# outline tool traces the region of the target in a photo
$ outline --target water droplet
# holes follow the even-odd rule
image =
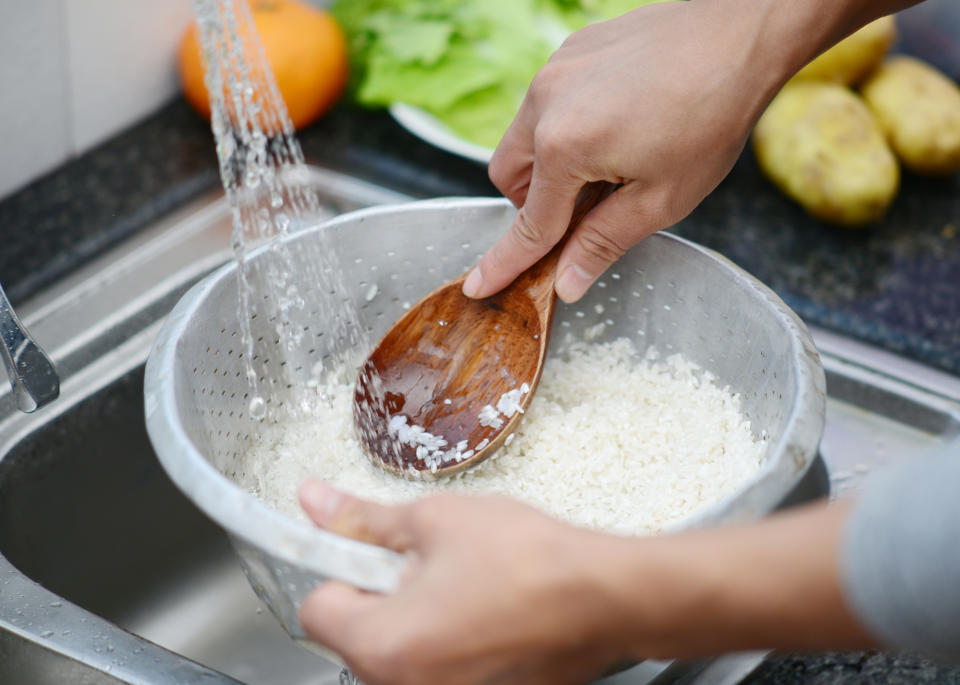
[[[223,135],[219,141],[217,151],[219,156],[223,158],[228,158],[232,156],[236,148],[232,135]]]
[[[50,630],[48,630],[41,633],[41,637],[46,638],[48,638],[54,635],[54,631]]]
[[[275,192],[271,195],[271,199],[270,203],[272,208],[277,209],[284,205],[282,194]]]
[[[54,607],[55,608],[64,606],[62,605],[64,604],[60,601],[54,601],[49,604],[50,607]]]
[[[290,224],[290,219],[285,213],[281,212],[276,214],[274,218],[274,222],[277,228],[281,233],[285,233],[288,229]]]
[[[258,396],[255,396],[250,400],[248,410],[252,419],[263,419],[266,415],[266,404],[263,398]]]

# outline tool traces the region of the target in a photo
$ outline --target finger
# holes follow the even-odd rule
[[[583,180],[562,174],[549,176],[544,170],[544,163],[538,163],[534,168],[530,186],[525,203],[519,209],[509,230],[485,253],[477,267],[472,271],[464,283],[463,292],[467,297],[482,298],[498,292],[510,283],[522,272],[546,254],[564,236],[579,191],[583,185]]]
[[[656,215],[644,210],[643,197],[644,189],[638,184],[627,184],[620,188],[590,211],[574,230],[559,259],[555,289],[559,298],[566,302],[574,302],[580,299],[596,279],[631,247],[644,237],[664,227],[660,225]]]
[[[357,631],[348,629],[364,614],[374,609],[383,600],[381,596],[365,592],[347,584],[336,581],[329,581],[321,584],[306,597],[301,605],[299,616],[300,622],[310,639],[329,648],[349,661],[356,647],[352,642]]]
[[[332,488],[318,478],[303,482],[299,490],[299,502],[311,520],[319,526],[332,532],[362,541],[385,546],[398,551],[406,551],[411,545],[412,537],[405,506],[385,506],[359,499]]]
[[[496,188],[518,208],[525,202],[531,179],[534,162],[534,134],[536,117],[531,106],[525,100],[520,109],[495,150],[488,167],[488,175]]]

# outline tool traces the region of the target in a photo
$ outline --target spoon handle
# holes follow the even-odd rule
[[[517,278],[518,285],[527,289],[533,289],[537,291],[534,297],[538,300],[553,292],[556,268],[563,249],[572,231],[594,207],[615,191],[618,186],[605,181],[587,183],[581,190],[577,198],[573,212],[564,237],[542,258]]]

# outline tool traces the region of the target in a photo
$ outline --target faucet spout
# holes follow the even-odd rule
[[[0,287],[0,355],[7,370],[18,407],[21,411],[30,413],[59,397],[59,379],[52,363],[47,355],[33,339],[20,321],[1,286]]]

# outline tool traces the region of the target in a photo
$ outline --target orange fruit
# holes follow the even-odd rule
[[[316,120],[335,103],[343,91],[348,75],[347,44],[342,31],[331,14],[298,0],[250,0],[253,22],[294,127],[299,129]],[[184,95],[193,108],[205,117],[210,118],[209,96],[204,81],[204,63],[195,20],[185,31],[178,53],[178,67]],[[261,100],[265,88],[261,77],[253,76],[254,100]],[[230,110],[230,101],[225,87],[225,102]],[[244,38],[244,44],[249,45],[250,41]]]

